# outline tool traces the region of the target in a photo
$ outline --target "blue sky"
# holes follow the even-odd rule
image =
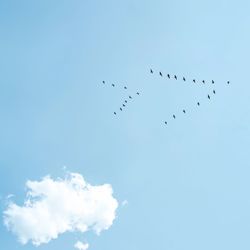
[[[66,234],[38,248],[44,250],[71,249],[75,239],[87,239],[91,249],[129,250],[144,249],[206,250],[215,249],[249,249],[250,213],[249,181],[250,169],[249,157],[250,129],[250,89],[248,81],[248,68],[250,54],[249,17],[250,1],[194,1],[141,1],[97,1],[93,0],[71,1],[13,1],[0,1],[0,64],[1,68],[0,81],[0,134],[0,177],[1,213],[6,208],[5,197],[10,193],[16,194],[15,201],[21,204],[25,194],[24,185],[27,179],[37,180],[48,174],[55,177],[63,175],[63,165],[73,172],[80,172],[90,184],[110,183],[114,190],[114,195],[119,201],[128,200],[128,205],[118,209],[118,217],[110,229],[97,236],[90,232],[84,235],[76,234]],[[188,79],[215,80],[216,95],[209,102],[205,96],[212,91],[211,85],[201,85],[164,79],[155,74],[149,75],[150,67],[157,71],[184,76]],[[1,222],[0,229],[1,246],[5,249],[35,249],[31,244],[21,246]],[[139,90],[142,95],[133,99],[125,111],[115,117],[112,112],[118,109],[123,99]],[[183,107],[187,109],[186,117],[180,113]],[[199,108],[195,105],[198,100],[203,104]],[[173,112],[178,116],[176,120],[171,119]],[[102,80],[107,81],[107,86],[102,86]],[[127,92],[119,86],[128,86]],[[170,121],[168,126],[163,125],[165,120]],[[231,81],[230,87],[226,83],[227,79]],[[117,88],[109,87],[114,82]]]

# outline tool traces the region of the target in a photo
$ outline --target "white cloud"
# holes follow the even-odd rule
[[[87,250],[89,248],[89,244],[88,243],[84,243],[79,241],[77,241],[74,246],[76,249],[81,250]]]
[[[107,184],[96,186],[89,185],[80,174],[73,173],[66,175],[65,179],[59,179],[53,180],[50,176],[45,177],[40,181],[27,181],[26,186],[28,190],[26,199],[22,207],[12,202],[8,206],[4,213],[4,223],[10,231],[14,233],[22,244],[26,244],[30,241],[37,246],[44,243],[48,243],[50,240],[55,239],[61,234],[67,232],[75,232],[73,231],[85,232],[89,230],[93,230],[98,234],[103,230],[107,229],[112,225],[116,215],[116,210],[118,206],[117,200],[113,197],[113,193],[111,185]]]

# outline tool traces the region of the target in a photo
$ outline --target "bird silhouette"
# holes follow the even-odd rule
[[[170,80],[170,74],[167,74],[167,76]]]
[[[177,80],[177,76],[175,75],[174,74],[174,78]]]
[[[197,102],[197,105],[200,106],[200,104],[201,103]]]
[[[153,70],[151,69],[150,68],[150,73],[153,74]]]
[[[133,99],[131,98],[133,97],[129,96],[130,99]]]
[[[127,103],[127,100],[125,100],[125,103]]]
[[[159,72],[160,76],[162,77],[163,76],[161,72]]]
[[[183,77],[183,81],[186,81],[185,77]]]
[[[227,84],[230,84],[230,81],[227,81]]]
[[[120,111],[122,111],[122,108],[120,108]]]
[[[102,81],[103,84],[105,84],[105,81]]]
[[[214,80],[212,80],[212,84],[214,84]]]
[[[123,108],[124,107],[127,105],[123,104]]]
[[[115,87],[115,84],[112,84],[113,87]]]
[[[193,80],[194,84],[196,81],[194,78]]]
[[[167,121],[165,121],[166,126],[167,125]]]
[[[186,112],[183,108],[183,112],[185,115]]]
[[[141,93],[138,92],[135,94],[139,95]]]
[[[206,96],[209,98],[207,99],[210,99],[210,95]]]
[[[213,90],[213,93],[216,94],[216,92],[217,91]]]
[[[116,115],[116,112],[114,112],[114,115]]]
[[[205,84],[205,80],[202,80],[202,83]]]
[[[173,115],[173,118],[176,119],[176,117],[177,116]]]
[[[124,85],[124,89],[127,89],[126,85],[125,87]]]

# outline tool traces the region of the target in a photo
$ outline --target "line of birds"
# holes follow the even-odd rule
[[[183,75],[182,79],[185,83],[187,81],[186,76],[185,78]],[[177,75],[173,75],[173,77],[176,81],[178,79]],[[163,77],[163,73],[160,71],[159,70],[159,74],[162,78]],[[193,84],[194,83],[199,82],[195,79],[192,79]],[[168,79],[171,79],[171,75],[169,74],[167,74]],[[150,73],[152,74],[155,72],[151,69],[150,68]],[[204,84],[207,82],[204,80],[202,80],[202,83]],[[216,82],[213,80],[210,82],[213,84]],[[230,81],[227,81],[227,84],[230,84]]]
[[[208,93],[207,97],[210,101],[211,97]],[[186,113],[186,109],[183,109],[182,111],[185,115]],[[172,115],[173,119],[176,119],[176,115],[174,114]],[[201,105],[199,101],[196,103],[198,107],[199,106]],[[214,89],[212,93],[213,93],[215,96],[216,92]],[[165,125],[166,125],[169,123],[166,121],[164,121]]]
[[[123,111],[123,109],[127,106],[128,102],[128,101],[126,98],[120,107],[119,110],[122,111]],[[134,98],[130,95],[128,95],[128,99],[132,99]],[[137,91],[135,94],[138,96],[140,95],[140,92]],[[112,83],[110,86],[115,87],[116,87],[116,85]],[[127,86],[125,86],[122,88],[126,90],[128,89]],[[117,112],[115,111],[112,113],[115,115],[117,115]],[[103,80],[102,83],[105,84],[107,83]]]

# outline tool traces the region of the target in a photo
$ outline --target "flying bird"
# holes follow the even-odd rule
[[[186,81],[185,77],[183,77],[183,81]]]
[[[230,84],[230,81],[227,81],[227,84]]]
[[[216,94],[216,92],[217,91],[213,90],[213,93]]]
[[[176,117],[177,116],[173,115],[173,118],[176,119]]]
[[[205,84],[205,80],[202,80],[202,83]]]
[[[123,108],[124,107],[127,105],[123,104]]]
[[[201,103],[197,102],[197,105],[200,106],[200,104]]]
[[[160,76],[162,77],[163,76],[161,72],[159,72]]]
[[[206,96],[209,98],[207,99],[210,99],[210,95]]]
[[[102,81],[103,84],[105,84],[105,81]]]
[[[131,98],[133,97],[129,96],[130,99],[133,99]]]
[[[127,100],[125,100],[125,103],[127,103]]]
[[[115,87],[115,84],[112,84],[113,87]]]
[[[122,111],[122,108],[120,108],[120,111]]]
[[[116,115],[116,112],[114,112],[114,115]]]
[[[214,84],[214,80],[212,80],[212,84]]]
[[[175,75],[174,74],[174,78],[177,80],[177,76]]]
[[[125,87],[124,85],[124,89],[127,89],[126,85]]]
[[[135,94],[139,95],[141,93],[138,92]]]
[[[186,112],[183,108],[183,112],[185,115]]]
[[[194,84],[196,81],[194,78],[193,80]]]
[[[167,125],[167,121],[165,121],[166,126]]]
[[[170,80],[170,74],[167,74],[167,76]]]
[[[150,73],[154,74],[153,73],[153,70],[151,69],[150,68]]]

